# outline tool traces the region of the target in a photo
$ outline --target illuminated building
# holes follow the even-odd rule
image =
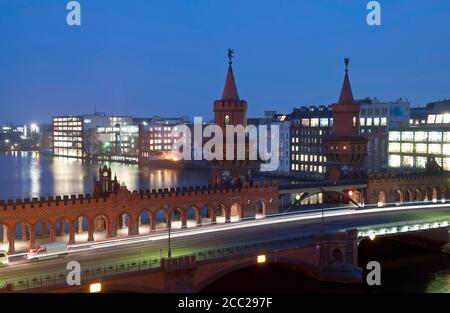
[[[290,115],[291,126],[290,129],[290,169],[292,175],[309,179],[322,179],[326,172],[326,165],[327,159],[325,155],[323,140],[330,134],[333,124],[332,112],[330,107],[324,106],[314,107],[316,106],[296,108]]]
[[[368,173],[388,172],[388,141],[386,140],[390,129],[397,128],[409,122],[410,112],[410,106],[409,102],[401,99],[386,102],[378,100],[377,98],[372,99],[368,98],[357,101],[361,104],[360,115],[360,130],[362,135],[368,138],[368,162],[367,160]]]
[[[450,101],[442,101],[429,104],[423,108],[412,108],[411,113],[410,122],[408,126],[398,128],[389,132],[389,167],[390,171],[403,173],[408,172],[424,171],[426,166],[427,157],[432,156],[440,167],[447,171],[450,171]]]

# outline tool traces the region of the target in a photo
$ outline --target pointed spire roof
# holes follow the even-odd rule
[[[229,65],[227,76],[223,93],[222,98],[222,100],[229,101],[238,101],[240,100],[235,81],[234,77],[231,62]]]
[[[352,90],[349,78],[348,72],[349,58],[345,58],[345,67],[346,65],[344,81],[342,87],[340,96],[339,100],[339,104],[344,104],[353,103],[354,101]]]

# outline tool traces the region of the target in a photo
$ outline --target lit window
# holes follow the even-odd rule
[[[411,143],[402,143],[401,148],[401,152],[406,153],[412,153],[413,151],[413,144]]]
[[[449,156],[450,156],[450,144],[444,144],[443,147],[443,154]]]
[[[366,126],[372,126],[372,118],[367,118],[366,121]]]
[[[407,155],[403,156],[403,166],[406,167],[413,167],[413,156],[412,156]]]
[[[302,121],[302,126],[305,127],[309,127],[310,125],[310,120],[306,118],[303,118]]]
[[[427,116],[429,117],[428,118],[427,123],[430,124],[434,124],[436,119],[436,115],[432,114],[431,114]]]
[[[392,142],[390,143],[389,144],[389,148],[388,146],[389,152],[400,152],[400,143],[396,142]]]
[[[231,120],[229,115],[226,115],[224,119],[224,124],[226,125],[230,125]]]
[[[443,123],[447,123],[446,124],[450,123],[450,115],[449,113],[445,113],[447,114],[444,114],[443,119]]]
[[[393,131],[389,132],[389,140],[392,141],[399,141],[400,139],[400,132],[396,131]]]
[[[318,127],[319,125],[319,119],[317,118],[312,118],[310,121],[310,126],[313,127]]]
[[[361,126],[365,126],[365,118],[360,118],[360,124]]]
[[[373,123],[374,121],[374,126],[379,126],[380,124],[380,119],[378,118],[374,118]]]
[[[426,141],[428,136],[427,137],[427,132],[419,131],[420,132],[415,132],[414,139],[417,143],[418,142]]]
[[[417,157],[416,158],[416,167],[419,168],[425,168],[427,160],[427,159],[428,158],[419,156]]]
[[[402,141],[413,141],[414,133],[412,132],[402,132]]]
[[[441,154],[441,145],[439,144],[429,144],[428,147],[428,153],[433,154]]]
[[[428,139],[429,137],[429,141],[434,142],[438,142],[442,141],[442,132],[429,132]]]
[[[328,118],[321,118],[320,121],[320,127],[328,127],[329,125],[329,123]]]
[[[392,167],[396,168],[400,167],[401,163],[401,159],[400,155],[390,155],[389,158],[389,166]]]
[[[423,154],[427,153],[427,145],[422,143],[417,143],[419,144],[415,144],[415,152],[418,153],[423,153]]]

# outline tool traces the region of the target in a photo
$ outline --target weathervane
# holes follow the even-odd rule
[[[234,55],[234,50],[230,48],[228,50],[228,58],[229,60],[228,62],[231,66],[232,62],[232,59]]]
[[[346,57],[344,60],[346,69],[347,72],[348,70],[348,69],[350,58]]]

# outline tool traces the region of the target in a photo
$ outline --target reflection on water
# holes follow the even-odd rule
[[[0,199],[34,197],[50,195],[59,195],[85,193],[92,193],[94,178],[98,176],[99,163],[84,163],[80,160],[63,158],[54,158],[33,152],[8,152],[0,154],[0,170],[2,174],[0,178]],[[137,165],[128,165],[116,163],[111,163],[112,174],[116,174],[120,183],[124,183],[130,190],[197,185],[208,185],[209,172],[204,170],[158,169],[145,167],[140,169]]]

